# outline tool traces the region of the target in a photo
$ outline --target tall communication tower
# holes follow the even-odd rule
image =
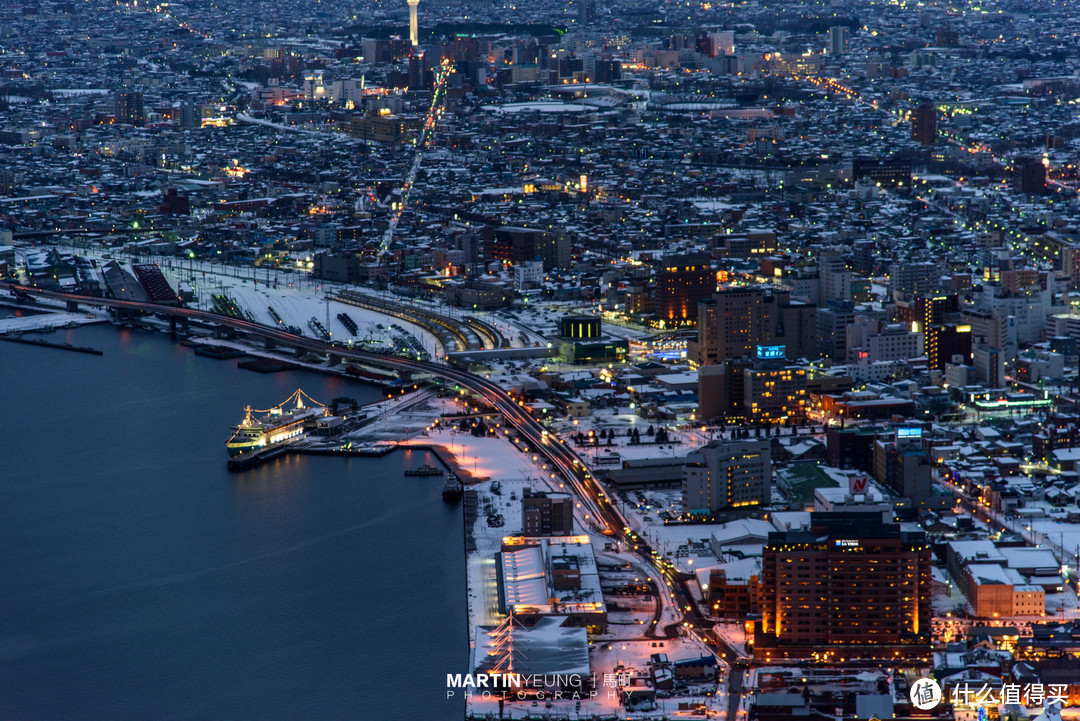
[[[407,0],[409,8],[410,24],[410,41],[412,46],[414,47],[418,46],[418,31],[417,8],[420,0]]]

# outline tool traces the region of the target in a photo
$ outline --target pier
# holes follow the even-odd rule
[[[458,463],[455,456],[450,449],[443,445],[426,443],[414,443],[406,442],[397,446],[404,450],[421,450],[431,452],[446,469],[458,477],[462,484],[467,487],[488,479],[478,477]]]
[[[247,356],[246,351],[226,346],[222,346],[205,344],[193,344],[195,354],[202,356],[221,360],[228,359],[241,358]]]
[[[413,469],[407,469],[403,474],[407,476],[416,476],[420,477],[427,476],[442,476],[445,472],[441,469],[426,465],[424,465],[419,468]]]
[[[303,455],[362,457],[382,457],[396,450],[417,450],[431,452],[446,469],[455,474],[466,488],[482,481],[455,461],[452,453],[445,446],[433,444],[402,444],[387,442],[379,442],[357,446],[340,446],[336,447],[313,441],[309,438],[301,438],[294,441],[281,443],[262,450],[229,459],[227,468],[231,471],[241,471],[250,469],[275,458],[288,454]]]
[[[301,455],[369,457],[382,457],[397,449],[396,443],[374,444],[356,447],[333,447],[312,444],[302,439],[292,443],[282,443],[263,450],[228,459],[228,471],[241,471],[253,468],[265,462],[281,456],[290,454]]]
[[[66,343],[56,343],[40,339],[27,339],[7,334],[0,334],[0,340],[9,342],[70,351],[101,356],[104,352],[95,348],[76,346]]]
[[[300,365],[289,361],[270,358],[261,357],[251,360],[241,361],[236,365],[242,369],[255,371],[261,373],[270,373],[300,369]]]

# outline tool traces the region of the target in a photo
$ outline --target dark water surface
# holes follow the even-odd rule
[[[248,404],[264,409],[287,398],[298,386],[323,403],[344,395],[364,402],[380,397],[377,388],[305,371],[263,375],[235,368],[237,362],[205,359],[159,335],[103,326],[53,333],[49,339],[101,348],[103,357],[0,342],[0,719],[461,719],[463,707],[445,700],[445,673],[467,671],[461,508],[441,503],[441,478],[403,477],[402,469],[434,461],[425,453],[394,454],[380,459],[287,457],[242,474],[227,473],[224,441]]]

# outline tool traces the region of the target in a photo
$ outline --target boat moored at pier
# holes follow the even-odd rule
[[[456,474],[450,473],[447,477],[443,487],[442,494],[443,500],[450,503],[457,503],[462,497],[464,489],[463,485]]]
[[[302,390],[298,389],[290,398],[275,407],[265,410],[255,410],[248,406],[244,420],[233,428],[233,433],[226,443],[230,456],[235,457],[262,450],[294,439],[304,434],[307,428],[315,424],[318,419],[329,415],[328,407],[308,397]],[[305,405],[305,398],[313,405]]]
[[[404,475],[409,476],[433,476],[442,475],[444,471],[442,469],[426,464],[416,468],[411,468],[404,471]]]

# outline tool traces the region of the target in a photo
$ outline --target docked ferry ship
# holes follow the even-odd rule
[[[261,450],[293,439],[303,434],[308,425],[313,424],[316,420],[329,414],[328,409],[298,389],[289,399],[279,405],[264,411],[254,410],[249,406],[245,408],[246,414],[244,420],[233,428],[233,433],[226,443],[230,456],[235,457]],[[305,398],[314,405],[306,406],[304,402]],[[253,414],[266,414],[257,417]]]

